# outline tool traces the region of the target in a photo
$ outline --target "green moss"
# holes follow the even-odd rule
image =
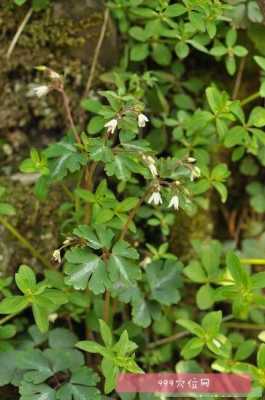
[[[0,180],[0,185],[6,188],[5,200],[14,206],[16,210],[16,216],[8,218],[8,221],[42,254],[48,258],[51,257],[53,250],[57,248],[59,243],[58,225],[59,221],[58,213],[58,209],[62,201],[62,195],[57,191],[51,191],[49,198],[46,202],[40,203],[36,198],[33,193],[32,187],[10,179],[1,177]],[[38,265],[39,263],[34,260],[29,252],[21,246],[19,242],[0,225],[0,274],[12,273],[21,263]]]
[[[192,249],[191,242],[194,240],[203,240],[210,239],[212,236],[214,228],[213,218],[212,213],[208,210],[199,210],[197,214],[191,217],[187,216],[183,211],[179,211],[176,215],[176,221],[172,229],[170,244],[171,251],[179,257],[184,261],[186,261],[191,258]]]

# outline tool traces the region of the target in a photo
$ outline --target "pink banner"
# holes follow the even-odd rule
[[[251,389],[251,380],[249,376],[245,375],[218,373],[212,373],[208,374],[202,373],[158,373],[136,374],[124,373],[119,375],[116,391],[122,393],[162,393],[187,394],[191,393],[206,394],[233,395],[239,395],[243,396],[248,394]]]

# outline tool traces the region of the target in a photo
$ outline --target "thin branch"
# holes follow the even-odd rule
[[[245,264],[258,265],[265,265],[265,261],[264,257],[263,259],[255,258],[257,259],[253,258],[246,259],[248,258],[244,259],[240,259],[241,264]]]
[[[18,312],[11,314],[10,314],[5,317],[1,319],[0,320],[0,325],[3,325],[4,324],[18,315],[27,308],[24,308],[24,309]]]
[[[236,100],[238,97],[239,90],[241,85],[243,74],[246,62],[246,57],[245,57],[241,59],[239,67],[237,74],[233,91],[232,98],[234,100]]]
[[[18,41],[26,25],[31,17],[31,16],[33,12],[33,8],[30,8],[20,24],[14,37],[10,44],[10,45],[6,54],[6,58],[9,59],[11,56]]]
[[[105,322],[108,323],[110,318],[110,294],[109,290],[106,290],[105,294],[104,305],[103,317]]]
[[[255,100],[260,97],[260,92],[258,92],[260,91],[256,92],[246,98],[242,100],[241,101],[241,105],[242,107],[251,102]]]
[[[1,224],[19,241],[21,245],[29,250],[33,257],[34,257],[40,261],[44,266],[50,269],[52,266],[46,258],[41,255],[38,250],[34,248],[28,240],[20,234],[18,230],[7,221],[4,218],[0,217],[0,224]]]
[[[95,51],[89,75],[84,94],[85,98],[88,94],[91,88],[93,81],[100,53],[101,48],[103,43],[109,19],[109,10],[107,7],[104,13],[104,18],[103,23],[100,34]]]
[[[125,237],[131,224],[139,209],[145,200],[153,189],[152,185],[151,187],[148,188],[144,194],[138,201],[136,205],[131,211],[120,235],[119,240],[123,240]]]
[[[65,92],[64,88],[60,88],[62,89],[58,89],[62,95],[63,102],[66,113],[66,116],[68,120],[71,130],[72,130],[76,140],[78,144],[81,144],[81,141],[75,125],[72,114],[70,106],[70,102],[68,97],[66,93]]]
[[[264,330],[265,328],[265,324],[255,324],[240,322],[226,322],[228,323],[224,323],[224,327],[225,326],[228,328],[232,328],[246,330]]]
[[[187,331],[182,331],[184,332],[179,332],[173,335],[166,338],[160,339],[154,342],[148,344],[147,347],[149,349],[153,349],[153,348],[161,346],[166,344],[171,343],[177,340],[187,336],[191,333]]]

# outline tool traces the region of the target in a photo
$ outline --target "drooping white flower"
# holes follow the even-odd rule
[[[163,203],[162,198],[160,192],[161,191],[154,191],[150,197],[148,201],[149,204],[153,204],[152,203],[155,205],[158,205]]]
[[[200,167],[195,166],[191,171],[191,176],[190,178],[192,182],[195,179],[200,177],[201,176],[201,172],[199,168]]]
[[[169,203],[168,208],[174,207],[173,208],[176,210],[180,209],[179,208],[179,197],[176,195],[174,195],[171,199]]]
[[[45,96],[49,93],[50,89],[49,86],[45,85],[39,85],[32,87],[30,91],[29,92],[29,96],[36,96],[40,98]]]
[[[60,74],[59,74],[55,71],[51,69],[48,70],[49,77],[50,79],[55,80],[60,80],[61,78]]]
[[[52,257],[54,260],[55,261],[59,263],[60,264],[62,260],[61,259],[61,253],[59,249],[56,249],[53,253]]]
[[[149,121],[148,117],[145,114],[141,113],[138,116],[138,126],[141,128],[145,127],[147,122]]]
[[[196,159],[193,157],[188,157],[187,161],[188,159],[188,162],[192,163],[196,162]]]
[[[158,176],[158,172],[155,163],[156,165],[156,162],[154,158],[150,156],[143,156],[143,158],[147,165],[153,177],[154,177]]]
[[[114,118],[107,123],[103,126],[107,128],[108,133],[113,134],[114,134],[114,133],[116,129],[118,124],[118,120]]]
[[[58,314],[56,313],[51,313],[53,314],[49,314],[48,318],[49,322],[54,323],[58,318]]]

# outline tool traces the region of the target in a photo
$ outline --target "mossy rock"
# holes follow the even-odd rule
[[[46,65],[64,75],[67,89],[71,99],[73,110],[78,109],[88,76],[91,63],[102,26],[104,9],[101,1],[83,0],[56,0],[46,11],[34,12],[22,33],[9,61],[6,57],[7,51],[19,25],[28,11],[28,6],[15,7],[10,0],[2,0],[0,6],[0,33],[1,41],[0,56],[1,60],[0,73],[0,97],[1,101],[0,120],[0,137],[13,130],[20,129],[30,134],[40,135],[48,131],[53,135],[60,133],[65,127],[63,114],[58,97],[52,94],[42,99],[28,98],[29,84],[40,83],[44,77],[35,71],[34,67],[38,65]],[[117,48],[115,28],[110,19],[100,56],[98,69],[95,79],[100,72],[114,64],[117,57]]]
[[[12,180],[9,178],[0,178],[0,185],[6,187],[5,200],[14,206],[16,210],[16,216],[6,218],[20,233],[26,239],[38,250],[41,255],[46,257],[46,259],[51,260],[53,251],[59,246],[60,236],[59,238],[58,227],[59,219],[58,210],[63,200],[63,197],[59,190],[51,190],[47,201],[41,202],[37,200],[33,192],[33,187],[17,180]],[[8,232],[6,228],[0,224],[0,275],[6,275],[13,274],[21,264],[26,264],[38,269],[42,268],[40,262],[35,259],[28,250],[24,248],[16,238]]]
[[[190,259],[193,254],[192,243],[193,240],[204,240],[211,239],[213,234],[214,229],[213,216],[211,210],[204,210],[200,209],[195,215],[191,217],[186,214],[182,211],[180,211],[176,214],[176,218],[174,226],[172,227],[170,241],[170,250],[180,258],[184,262]]]

